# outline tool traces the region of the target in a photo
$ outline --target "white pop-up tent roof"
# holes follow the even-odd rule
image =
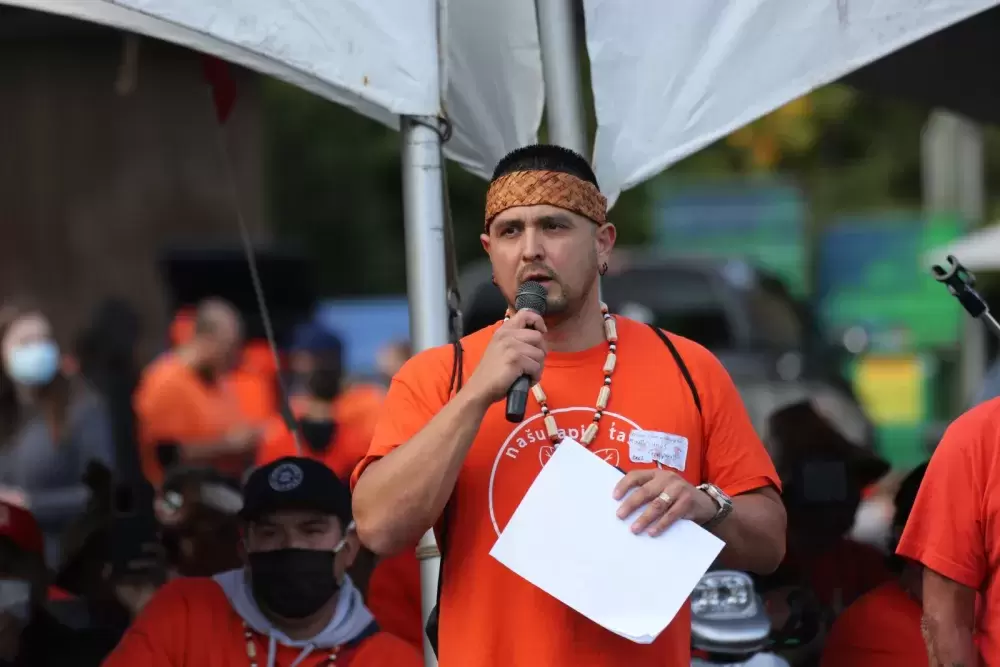
[[[543,82],[534,0],[379,0],[41,0],[0,0],[5,3],[114,26],[187,46],[289,82],[396,128],[399,115],[434,116],[445,113],[455,130],[445,152],[474,172],[484,176],[505,152],[535,140],[542,116]],[[598,121],[594,160],[600,183],[610,199],[715,140],[815,88],[838,79],[904,47],[999,4],[1000,0],[886,0],[876,3],[857,0],[707,0],[695,3],[665,3],[658,0],[634,0],[625,6],[612,0],[584,0],[593,91]],[[872,76],[859,76],[859,83],[872,83]]]
[[[838,79],[926,37],[999,4],[997,0],[745,0],[705,0],[677,3],[654,0],[634,0],[625,6],[614,0],[584,0],[592,79],[598,123],[594,160],[601,188],[611,197],[653,176],[675,162],[807,92]],[[933,86],[945,81],[927,82],[924,69],[910,72],[910,80]],[[870,72],[862,83],[872,84],[882,80]]]
[[[975,231],[947,245],[929,252],[924,259],[928,267],[935,264],[946,266],[946,259],[948,255],[955,256],[961,264],[971,271],[993,271],[1000,270],[1000,222]]]
[[[501,4],[485,0],[463,0],[445,5],[437,0],[239,0],[0,0],[0,4],[12,5],[111,26],[188,47],[290,83],[397,129],[400,116],[440,116],[445,108],[454,130],[446,152],[476,174],[487,175],[497,160],[512,147],[535,142],[542,115],[543,83],[533,0],[507,0]],[[443,49],[439,59],[438,21],[444,30]]]

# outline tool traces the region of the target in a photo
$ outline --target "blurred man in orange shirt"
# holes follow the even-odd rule
[[[827,638],[821,667],[927,667],[928,659],[921,633],[922,570],[920,566],[894,555],[890,560],[890,566],[897,576],[859,599],[840,615]],[[926,463],[913,470],[901,483],[894,500],[895,510],[892,522],[892,548],[898,541],[912,509],[919,488],[927,467]]]
[[[196,312],[194,336],[185,344],[155,360],[144,372],[134,400],[142,469],[147,479],[157,487],[162,483],[165,464],[178,463],[209,466],[238,479],[247,467],[259,436],[258,430],[248,425],[234,395],[226,389],[223,378],[234,366],[242,345],[242,324],[239,314],[226,302],[213,299],[202,303]]]
[[[239,357],[240,361],[225,376],[225,381],[234,393],[240,410],[248,421],[254,424],[262,424],[274,416],[278,409],[277,378],[277,368],[271,348],[266,341],[257,340],[247,342]],[[170,328],[170,339],[172,348],[176,349],[188,345],[195,336],[196,311],[189,309],[182,309],[176,313]]]

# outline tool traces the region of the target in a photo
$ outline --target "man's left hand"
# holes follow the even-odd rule
[[[659,536],[678,519],[687,519],[702,525],[711,520],[718,512],[718,505],[709,495],[699,490],[676,473],[661,469],[645,469],[628,472],[614,488],[614,499],[619,500],[625,498],[616,515],[621,519],[625,520],[641,508],[646,508],[630,527],[634,535],[647,531],[650,536]],[[629,489],[636,489],[629,495]]]

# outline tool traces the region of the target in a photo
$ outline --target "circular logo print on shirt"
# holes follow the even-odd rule
[[[500,446],[493,464],[489,484],[489,509],[492,524],[498,537],[535,478],[555,451],[555,446],[548,437],[541,414],[537,414],[516,425]],[[634,421],[616,413],[605,411],[597,437],[589,449],[613,466],[625,469],[629,458],[629,436],[632,431],[640,428]],[[593,407],[573,407],[552,410],[562,437],[580,441],[586,428],[592,421],[594,414]]]
[[[279,466],[269,475],[269,483],[272,489],[276,491],[283,492],[292,490],[298,487],[302,483],[303,477],[303,471],[299,466],[293,463],[287,463]]]

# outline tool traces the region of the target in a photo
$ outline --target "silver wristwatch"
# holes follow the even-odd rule
[[[702,526],[707,529],[717,525],[727,517],[733,510],[733,503],[731,498],[716,485],[706,483],[695,487],[700,491],[706,493],[718,506],[716,514],[707,522]]]

